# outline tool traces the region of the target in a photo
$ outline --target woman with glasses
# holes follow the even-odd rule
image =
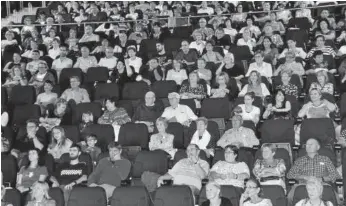
[[[51,81],[54,86],[55,82],[55,78],[52,73],[48,72],[48,65],[44,62],[43,61],[39,63],[38,68],[38,73],[37,73],[30,79],[29,84],[30,85],[34,86],[36,90],[36,94],[39,94],[41,89],[44,85],[45,81],[49,80],[50,81]]]
[[[272,203],[270,199],[265,199],[260,197],[261,190],[260,185],[260,184],[257,180],[253,179],[249,179],[246,183],[244,193],[241,195],[240,202],[239,206],[272,206]]]

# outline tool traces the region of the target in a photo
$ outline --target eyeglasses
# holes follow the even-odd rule
[[[258,188],[258,186],[246,186],[246,188],[253,189]]]

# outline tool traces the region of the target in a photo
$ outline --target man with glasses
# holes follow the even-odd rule
[[[188,185],[191,189],[194,195],[198,195],[200,190],[202,186],[202,180],[208,175],[209,171],[209,165],[206,161],[199,158],[200,150],[198,146],[194,144],[190,144],[186,150],[187,158],[182,159],[175,164],[172,169],[168,171],[168,173],[158,178],[158,186],[161,186],[164,182],[164,180],[173,180],[173,185]]]
[[[59,80],[62,69],[67,68],[71,68],[73,65],[73,63],[71,59],[67,57],[68,52],[68,48],[67,45],[62,44],[61,46],[60,44],[60,57],[54,60],[52,64],[52,69],[56,71],[58,80]]]
[[[214,32],[212,28],[207,27],[207,22],[205,18],[201,18],[200,20],[199,18],[199,26],[200,28],[194,30],[194,33],[193,31],[192,36],[195,36],[195,33],[198,32],[203,34],[203,38],[204,40],[208,40],[211,39],[214,34]]]
[[[98,165],[95,169],[90,175],[88,179],[88,187],[101,187],[105,189],[108,200],[112,195],[115,188],[121,186],[121,181],[126,179],[130,172],[131,168],[131,164],[129,160],[125,159],[121,156],[122,148],[120,144],[116,142],[111,142],[108,146],[109,153],[109,157],[105,157],[99,161]]]
[[[75,101],[76,104],[87,102],[91,102],[90,101],[89,95],[86,89],[78,87],[80,86],[80,78],[77,76],[72,76],[70,79],[70,84],[71,88],[66,89],[61,96],[61,98],[66,100],[67,101],[71,100],[71,99]]]

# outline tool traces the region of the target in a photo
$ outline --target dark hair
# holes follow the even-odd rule
[[[227,149],[231,149],[229,150],[233,151],[234,155],[236,155],[236,158],[234,159],[238,160],[238,158],[239,150],[237,146],[233,145],[227,145],[224,149],[225,152]]]
[[[318,30],[322,31],[321,30],[320,23],[324,21],[325,22],[326,22],[328,30],[330,27],[330,25],[328,20],[324,18],[323,18],[319,20],[317,26]]]
[[[256,95],[255,94],[254,92],[248,92],[243,96],[249,96],[253,99],[254,99]]]
[[[46,84],[50,84],[53,88],[54,85],[52,81],[51,80],[47,80],[43,83]]]
[[[30,165],[31,161],[30,163],[29,156],[29,152],[32,151],[36,151],[38,156],[38,165],[36,166],[41,166],[45,165],[43,163],[43,159],[41,155],[40,156],[41,152],[39,149],[35,148],[30,148],[27,156],[28,158],[27,162],[24,166],[25,169],[28,169]]]
[[[264,40],[267,39],[269,40],[271,44],[270,43],[270,48],[273,48],[271,49],[276,48],[276,46],[273,42],[271,38],[267,36],[264,36],[263,40],[261,46],[262,44],[262,48],[263,52],[265,48],[264,47]]]
[[[105,101],[105,102],[110,101],[112,103],[116,104],[117,102],[117,98],[115,97],[108,97],[110,98],[106,98]]]
[[[69,48],[68,45],[67,45],[63,43],[59,45],[59,48],[64,48],[68,49]]]
[[[69,148],[77,148],[80,152],[81,150],[81,149],[80,145],[76,144],[77,143],[72,143],[71,147]]]
[[[279,90],[276,90],[275,94],[274,94],[272,102],[273,106],[277,105],[276,104],[276,97],[279,92],[281,92],[284,96],[283,104],[287,103],[286,102],[286,96],[285,92],[281,89],[277,89]],[[285,107],[285,105],[281,105],[284,107]]]
[[[86,136],[85,140],[89,139],[87,138],[92,138],[96,140],[97,140],[97,136],[94,134],[90,134]]]
[[[118,150],[122,150],[122,146],[117,142],[110,142],[107,147],[108,147],[108,151],[109,150],[112,148],[117,148]]]
[[[254,24],[255,21],[252,15],[248,15],[246,18],[246,22],[248,19],[251,19]]]
[[[318,55],[323,55],[323,52],[320,50],[316,50],[313,54],[313,58],[314,58]]]
[[[35,124],[36,127],[40,126],[39,125],[39,121],[36,119],[30,119],[26,121],[26,124],[31,123]]]
[[[315,37],[315,40],[316,42],[318,38],[322,38],[323,40],[324,41],[325,41],[325,37],[323,35],[319,35]]]
[[[250,181],[254,182],[257,186],[257,188],[260,188],[260,190],[258,194],[259,198],[260,197],[264,194],[263,193],[260,182],[256,179],[254,178],[251,178],[244,180],[246,186],[246,183]]]

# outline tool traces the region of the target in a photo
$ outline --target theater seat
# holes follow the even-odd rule
[[[264,143],[289,143],[292,145],[295,143],[294,120],[284,120],[278,119],[276,120],[265,120],[260,129],[261,135],[261,142]]]
[[[266,198],[271,200],[273,206],[287,206],[288,203],[286,198],[284,189],[280,186],[276,185],[263,185],[261,186],[263,193],[263,198]]]
[[[301,145],[305,144],[308,139],[311,138],[316,138],[320,140],[322,145],[332,145],[336,142],[335,131],[333,121],[329,118],[313,118],[309,119],[304,119],[301,125],[300,136],[300,143]]]
[[[70,87],[70,77],[74,76],[78,76],[80,79],[82,85],[83,81],[83,75],[84,77],[83,71],[79,68],[65,68],[63,69],[62,69],[60,74],[59,83],[62,92],[68,88]]]
[[[245,162],[248,166],[250,170],[251,173],[252,171],[255,160],[253,153],[253,150],[254,149],[241,147],[238,151],[238,162]],[[215,154],[213,159],[212,164],[213,165],[219,161],[221,160],[223,161],[225,160],[224,153],[224,149],[218,148],[215,149]]]
[[[115,138],[114,131],[113,127],[111,125],[103,124],[93,124],[88,126],[84,129],[84,130],[82,134],[81,134],[83,139],[85,139],[86,136],[92,134],[96,135],[97,139],[97,143],[96,145],[100,147],[102,151],[106,151],[108,150],[107,147],[109,143],[114,141]]]
[[[82,114],[88,112],[92,112],[94,119],[95,123],[102,114],[102,107],[100,103],[96,102],[91,102],[89,103],[81,103],[77,104],[75,114],[73,115],[73,119],[72,123],[74,124],[78,124],[81,122]]]
[[[85,82],[87,83],[102,82],[106,82],[108,80],[109,76],[108,68],[104,67],[89,67],[86,74],[86,78]]]
[[[65,136],[71,140],[75,143],[81,142],[80,141],[80,132],[78,126],[74,125],[61,125],[61,126],[65,131]]]
[[[169,81],[158,81],[154,82],[152,86],[151,87],[152,90],[155,94],[157,99],[160,99],[167,98],[169,93],[176,92],[177,92],[177,87],[176,82],[172,80],[167,80]]]
[[[201,110],[201,116],[203,116],[209,119],[212,118],[216,118],[229,119],[230,117],[230,104],[227,98],[212,98],[210,99],[205,99],[202,101]]]
[[[103,188],[99,187],[74,187],[71,192],[71,194],[68,201],[67,206],[107,206],[107,203],[106,194]]]
[[[180,149],[184,149],[185,148],[184,143],[184,126],[177,122],[170,122],[169,124],[168,122],[167,133],[174,135],[174,140],[173,144],[174,148]]]
[[[289,153],[286,149],[282,148],[276,148],[276,151],[274,155],[274,159],[283,159],[285,163],[286,168],[286,172],[288,172],[290,170],[292,161]],[[257,159],[263,159],[262,155],[262,151],[260,150],[258,150],[255,155],[255,163]]]
[[[54,188],[50,188],[48,194],[49,192],[49,196],[54,200],[55,200],[56,204],[56,206],[65,206],[65,203],[63,194],[62,190],[58,187],[52,187]]]
[[[14,105],[19,105],[32,104],[35,102],[36,98],[36,92],[34,87],[32,86],[21,86],[17,85],[13,87],[10,96],[10,103]]]
[[[4,197],[4,201],[9,203],[13,205],[14,206],[21,206],[21,202],[22,196],[21,198],[21,193],[16,189],[10,188],[12,189],[6,189],[5,195]]]
[[[175,185],[171,186],[162,186],[157,189],[154,201],[154,206],[194,206],[194,198],[191,190],[189,186],[181,185]]]
[[[241,194],[239,190],[240,189],[230,185],[222,185],[221,188],[221,196],[230,200],[233,206],[239,205],[239,202]],[[199,198],[199,204],[200,206],[203,202],[207,201],[206,192],[206,187],[203,187],[201,190]]]
[[[118,84],[114,83],[98,83],[95,88],[94,96],[94,100],[103,100],[107,98],[111,98],[114,97],[118,99],[119,99],[119,88]]]
[[[16,127],[23,125],[25,125],[27,120],[32,119],[36,119],[38,120],[41,114],[41,110],[39,106],[37,105],[32,104],[30,105],[26,105],[16,106],[14,109],[12,120],[12,125]]]
[[[1,166],[2,178],[2,183],[7,186],[9,183],[10,185],[8,186],[14,187],[16,186],[16,182],[18,169],[17,161],[15,157],[10,154],[1,154]]]
[[[149,87],[148,84],[142,81],[140,82],[130,82],[125,84],[122,93],[122,99],[127,100],[135,100],[144,99],[145,94],[149,91]]]
[[[323,190],[322,197],[321,199],[325,201],[330,201],[334,205],[338,205],[337,202],[333,187],[329,185],[323,185]],[[294,193],[293,200],[293,205],[294,205],[301,200],[304,199],[308,198],[308,194],[305,185],[298,185]]]
[[[142,206],[151,206],[151,199],[147,189],[143,186],[132,186],[130,187],[119,187],[115,189],[112,196],[110,200],[111,206],[127,206],[131,205]]]

